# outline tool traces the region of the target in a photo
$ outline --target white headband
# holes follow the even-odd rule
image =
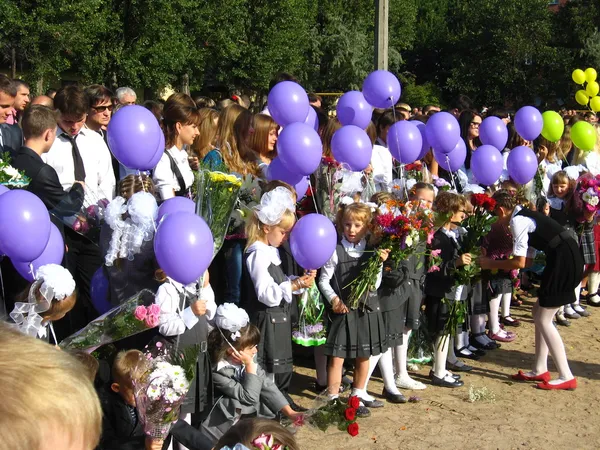
[[[254,207],[254,212],[262,224],[273,226],[280,223],[286,211],[290,211],[295,214],[295,203],[291,191],[285,187],[279,186],[274,189],[264,194],[261,198],[260,204]]]
[[[359,203],[363,204],[367,206],[371,209],[372,212],[374,212],[378,209],[378,205],[376,203],[370,202],[364,202],[361,200],[355,201],[352,197],[346,196],[345,196],[340,199],[340,204],[346,206],[355,203]]]

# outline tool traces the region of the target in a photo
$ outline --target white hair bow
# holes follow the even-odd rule
[[[277,225],[282,219],[286,211],[295,212],[295,203],[292,194],[289,189],[279,186],[274,189],[264,194],[261,198],[260,204],[254,207],[254,211],[261,223],[271,226]]]

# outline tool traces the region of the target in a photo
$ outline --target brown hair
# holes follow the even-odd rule
[[[369,137],[372,147],[376,144],[378,136],[377,133],[377,129],[374,123],[370,121],[366,129],[366,132]]]
[[[231,339],[231,332],[215,327],[208,336],[208,348],[212,363],[216,364],[220,361],[226,358],[227,352],[230,348],[227,341],[238,351],[242,351],[248,347],[252,347],[259,344],[261,337],[259,329],[254,324],[248,324],[248,325],[239,330],[240,336],[235,340]]]
[[[239,173],[245,175],[250,174],[258,177],[261,173],[256,160],[254,153],[249,146],[250,134],[253,127],[254,116],[245,108],[238,116],[234,124],[233,131],[233,138],[229,143],[230,147],[225,152],[221,151],[224,161],[228,155],[230,160],[226,164],[230,171]]]
[[[340,205],[336,217],[336,225],[339,232],[343,234],[343,222],[346,218],[351,217],[355,218],[363,222],[368,229],[372,219],[372,213],[370,207],[363,203],[359,203],[355,202],[348,205]]]
[[[220,150],[220,152],[226,165],[229,167],[229,161],[231,157],[227,148],[227,145],[232,143],[234,139],[234,125],[239,115],[246,109],[236,104],[231,104],[223,109],[220,115],[217,133],[217,146]]]
[[[113,363],[111,374],[113,381],[123,386],[133,387],[133,382],[141,377],[147,369],[147,360],[142,352],[138,350],[133,349],[119,352],[116,356]]]
[[[256,114],[254,117],[254,125],[253,123],[254,132],[250,137],[249,147],[258,155],[264,155],[271,159],[275,158],[277,155],[276,149],[270,152],[268,149],[268,141],[270,132],[274,130],[279,130],[279,126],[272,117],[264,114]]]
[[[94,85],[87,86],[84,91],[88,98],[88,102],[89,108],[91,108],[102,102],[106,100],[113,101],[113,93],[109,89],[102,85],[96,84],[92,84]]]
[[[163,105],[162,103],[151,100],[148,100],[144,101],[143,106],[144,107],[150,111],[155,117],[161,126],[162,128],[162,119]]]
[[[200,159],[203,159],[210,150],[214,148],[217,135],[218,123],[214,123],[219,120],[219,114],[216,110],[209,108],[203,108],[199,110],[199,135],[195,140],[189,152]]]
[[[500,189],[494,193],[492,197],[496,202],[496,207],[501,207],[505,208],[509,212],[514,210],[518,203],[518,196],[505,189]]]
[[[2,92],[11,97],[16,97],[17,93],[17,86],[10,78],[3,74],[0,74],[0,92]]]
[[[263,185],[262,192],[264,194],[268,192],[273,190],[278,187],[283,187],[289,190],[292,194],[295,200],[297,200],[297,194],[294,187],[287,183],[280,180],[272,180],[267,183]]]
[[[87,113],[89,108],[89,103],[87,94],[80,88],[74,85],[70,85],[59,89],[54,99],[54,107],[59,110],[62,115],[66,116],[79,118]]]
[[[53,321],[55,316],[63,316],[67,313],[72,310],[76,302],[77,298],[76,292],[74,292],[62,300],[53,299],[48,310],[40,313],[41,319]],[[17,300],[23,302],[28,302],[28,298],[32,283],[23,291],[17,296]],[[37,303],[45,301],[38,287],[35,293],[35,298]]]
[[[280,444],[282,449],[293,450],[299,450],[300,448],[296,441],[294,436],[289,430],[273,420],[257,418],[250,418],[241,420],[228,430],[218,441],[213,448],[220,449],[225,447],[234,448],[236,444],[240,443],[249,448],[254,448],[252,442],[258,437],[263,434],[272,436],[275,444]]]
[[[432,184],[419,181],[421,182],[418,182],[410,189],[409,194],[409,198],[413,200],[416,195],[417,191],[423,189],[431,191],[435,193],[435,190]]]
[[[571,137],[571,128],[572,124],[567,124],[566,122],[564,129],[563,135],[557,145],[556,157],[561,161],[566,160],[566,156],[569,154],[573,147],[573,143]]]
[[[145,174],[138,175],[130,174],[123,178],[119,183],[119,195],[128,201],[135,193],[142,192],[147,192],[155,196],[155,187],[151,178]]]
[[[163,109],[163,128],[165,135],[165,143],[167,148],[172,147],[175,143],[177,135],[176,124],[179,123],[183,125],[199,125],[199,112],[191,97],[186,94],[180,93],[175,93],[168,98]]]
[[[462,208],[467,208],[468,202],[466,198],[462,195],[454,193],[447,191],[439,193],[439,194],[434,201],[433,206],[433,210],[438,213],[445,214],[453,214],[457,212]]]
[[[26,140],[28,139],[40,137],[49,129],[56,129],[59,113],[43,105],[29,105],[24,112],[21,125],[23,130],[23,135]]]
[[[81,366],[80,362],[67,352],[58,350],[44,342],[22,334],[5,323],[0,323],[0,395],[2,399],[0,403],[0,440],[3,448],[14,450],[41,449],[49,434],[64,434],[66,439],[72,442],[82,442],[81,448],[91,449],[98,445],[101,431],[102,411],[94,386]]]
[[[373,195],[370,200],[371,202],[375,203],[379,206],[380,206],[389,201],[393,199],[393,197],[391,193],[385,192],[381,191],[383,192],[378,192]]]
[[[576,187],[577,181],[570,179],[565,171],[562,170],[555,173],[552,177],[551,182],[548,188],[547,197],[556,197],[553,188],[554,185],[563,184],[567,184],[569,192],[567,194],[564,198],[565,202],[571,197]]]
[[[331,143],[333,136],[337,130],[339,130],[342,126],[337,118],[333,118],[328,121],[326,126],[323,129],[321,138],[323,145],[323,156],[328,157],[332,157]]]

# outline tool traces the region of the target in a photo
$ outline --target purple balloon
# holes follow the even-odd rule
[[[157,148],[154,155],[147,165],[151,165],[151,169],[154,169],[162,157],[165,151],[165,139],[164,134],[161,134],[160,137],[159,144],[158,142]]]
[[[49,214],[43,202],[35,195],[25,190],[13,190],[0,195],[0,246],[6,254],[14,261],[21,261],[32,262],[42,254],[49,240],[51,231]]]
[[[484,145],[491,145],[501,151],[505,149],[508,139],[508,130],[506,124],[499,117],[491,116],[484,119],[479,129],[479,138]]]
[[[524,146],[518,146],[510,151],[507,161],[507,167],[510,177],[516,182],[522,185],[524,185],[531,181],[536,174],[538,169],[538,161],[534,152],[531,148]]]
[[[196,207],[195,203],[192,200],[185,197],[176,196],[166,200],[161,205],[158,210],[156,222],[159,223],[165,215],[183,211],[193,213],[195,213]]]
[[[358,91],[349,91],[342,96],[339,100],[336,109],[338,119],[343,126],[348,125],[354,125],[360,127],[358,128],[366,129],[371,121],[372,115],[372,107],[366,100],[363,94]]]
[[[388,147],[393,156],[399,161],[405,164],[413,163],[418,158],[422,148],[422,139],[420,131],[415,124],[407,121],[399,121],[392,125],[389,129],[387,136],[387,141]]]
[[[533,141],[540,135],[543,128],[543,120],[542,115],[539,110],[532,106],[525,106],[516,111],[514,123],[517,132],[524,140]]]
[[[426,133],[429,144],[439,152],[449,154],[456,146],[457,142],[461,139],[460,132],[460,127],[458,122],[452,114],[445,112],[439,112],[432,115],[428,120],[426,127]]]
[[[474,176],[479,183],[487,186],[495,184],[498,180],[503,170],[503,159],[499,150],[491,145],[482,145],[472,152],[471,159],[471,169]]]
[[[149,110],[142,106],[136,105],[131,105],[116,112],[109,123],[107,131],[108,142],[112,153],[124,166],[132,169],[147,170],[154,168],[152,164],[158,148],[163,131],[155,117]]]
[[[318,131],[319,127],[319,122],[316,111],[315,110],[311,105],[309,108],[308,114],[304,122],[306,124],[314,128],[315,131]]]
[[[11,190],[4,185],[0,185],[0,195],[4,194],[5,193],[10,191]]]
[[[331,257],[335,251],[337,243],[337,234],[334,226],[330,220],[325,216],[320,214],[309,214],[298,220],[291,232],[290,237],[290,246],[292,254],[295,260],[300,266],[306,270],[315,270],[321,268]]]
[[[309,182],[308,177],[303,176],[299,182],[294,185],[294,188],[296,192],[297,200],[298,201],[302,199],[306,196],[309,185]]]
[[[362,91],[364,97],[369,104],[376,108],[388,108],[392,107],[399,101],[401,94],[401,86],[397,77],[390,72],[385,70],[376,70],[368,75],[364,81]]]
[[[334,134],[331,143],[332,152],[334,157],[337,161],[348,165],[352,171],[361,171],[367,168],[370,163],[372,154],[373,147],[370,138],[364,130],[354,125],[348,125],[338,129]]]
[[[292,186],[294,186],[302,180],[303,175],[289,171],[283,164],[280,158],[276,156],[269,165],[267,171],[267,181],[277,180],[282,181]]]
[[[90,294],[92,303],[97,312],[101,315],[113,308],[108,299],[109,293],[109,282],[105,275],[102,267],[100,267],[92,277],[90,285]]]
[[[310,106],[307,94],[302,86],[292,81],[284,81],[275,85],[268,94],[268,106],[269,112],[274,120],[283,127],[287,127],[290,124],[296,122],[304,122],[308,115]]]
[[[202,218],[190,212],[177,212],[166,215],[160,223],[155,234],[154,245],[154,250],[159,267],[170,277],[176,281],[185,285],[189,284],[199,279],[207,269],[213,257],[214,243],[210,228]]]
[[[293,123],[282,129],[277,141],[277,149],[278,157],[289,171],[308,176],[314,172],[318,167],[321,161],[322,153],[322,143],[319,135],[312,127],[304,123]]]
[[[459,138],[459,141],[456,145],[452,152],[448,153],[443,153],[434,148],[433,153],[435,159],[438,163],[440,167],[449,172],[455,172],[461,168],[465,162],[467,153],[466,146],[463,140]]]
[[[421,150],[417,159],[420,160],[424,158],[431,148],[431,146],[428,141],[426,135],[426,124],[418,120],[411,120],[409,122],[414,124],[420,132],[422,140],[422,145]]]
[[[46,246],[41,255],[32,262],[34,272],[31,272],[28,262],[16,261],[12,262],[14,267],[23,278],[30,282],[34,282],[34,274],[38,271],[41,266],[48,264],[55,264],[60,265],[63,260],[65,249],[65,245],[61,234],[57,227],[51,222],[50,231],[50,237]]]

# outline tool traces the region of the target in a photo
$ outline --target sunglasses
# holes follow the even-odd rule
[[[114,111],[113,110],[113,105],[106,105],[102,106],[96,106],[92,107],[96,112],[101,113],[107,110],[110,112]]]

